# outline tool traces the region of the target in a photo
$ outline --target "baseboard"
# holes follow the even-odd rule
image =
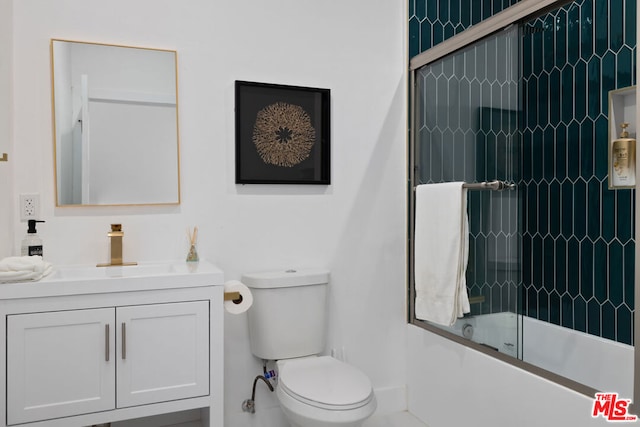
[[[111,423],[111,427],[201,427],[200,414],[199,408],[194,410],[191,410],[165,414]]]
[[[252,414],[244,412],[237,412],[225,414],[225,418],[224,427],[280,427],[289,425],[285,418],[279,406],[273,406],[269,407],[262,407],[256,408],[256,413]]]
[[[194,421],[185,423],[173,424],[169,426],[163,426],[166,427],[202,427],[202,423],[199,419],[198,421]]]
[[[407,395],[406,386],[398,386],[394,387],[383,387],[374,389],[377,401],[376,415],[386,415],[394,413],[406,411],[407,409]]]
[[[110,427],[201,427],[200,416],[200,410],[193,410],[180,412],[112,423]],[[395,387],[386,387],[376,388],[374,392],[376,396],[377,404],[375,415],[382,416],[405,411],[407,410],[407,394],[405,385]],[[283,420],[280,408],[276,406],[272,408],[259,408],[260,413],[259,416],[267,426],[277,426],[282,425]],[[258,416],[255,414],[239,413],[237,414],[228,414],[228,421],[231,426],[245,426],[254,422],[252,419]]]

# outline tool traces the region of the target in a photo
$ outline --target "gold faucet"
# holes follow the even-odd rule
[[[122,224],[111,224],[111,231],[107,234],[110,239],[110,251],[111,259],[110,263],[104,264],[98,264],[97,267],[115,266],[136,265],[136,262],[131,262],[123,263],[123,251],[122,244],[124,233],[122,230]]]

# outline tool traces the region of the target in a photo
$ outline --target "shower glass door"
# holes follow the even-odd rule
[[[433,183],[463,181],[468,183],[499,180],[511,183],[519,182],[519,143],[518,122],[521,109],[519,105],[519,30],[514,26],[421,68],[415,74],[415,105],[414,185]],[[502,191],[468,190],[469,242],[469,259],[466,278],[472,312],[458,320],[453,327],[444,329],[500,352],[519,357],[518,308],[520,275],[520,209],[517,189]]]
[[[515,364],[592,397],[595,390],[616,392],[629,397],[634,395],[634,345],[636,192],[634,188],[610,188],[610,145],[623,121],[636,127],[636,0],[602,1],[576,0],[538,13],[502,30],[496,20],[492,35],[462,47],[455,40],[440,49],[412,63],[415,93],[412,118],[411,180],[413,185],[454,181],[475,182],[499,180],[517,184],[517,190],[468,192],[470,239],[467,284],[472,309],[451,328],[441,328],[411,316],[412,323],[476,348],[469,340],[484,345],[486,353],[516,356]],[[633,107],[621,117],[614,100]],[[421,219],[410,216],[411,226]],[[629,132],[636,137],[637,127]]]

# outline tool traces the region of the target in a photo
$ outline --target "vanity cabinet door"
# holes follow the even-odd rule
[[[114,322],[115,312],[112,308],[11,315],[7,316],[7,423],[12,424],[49,419],[113,409],[115,405],[115,340]]]
[[[118,307],[116,311],[116,326],[118,334],[117,404],[118,408],[209,395],[209,300],[188,302]]]

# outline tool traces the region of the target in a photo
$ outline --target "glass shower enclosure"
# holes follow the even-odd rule
[[[609,143],[620,124],[610,117],[609,96],[620,91],[632,93],[635,119],[636,33],[636,5],[634,0],[601,1],[580,0],[568,2],[476,40],[450,53],[440,50],[433,60],[414,67],[410,162],[411,188],[421,184],[461,181],[472,184],[497,180],[516,185],[504,191],[468,190],[469,258],[466,275],[471,311],[450,327],[428,327],[507,360],[514,358],[527,369],[553,373],[547,377],[593,396],[593,390],[616,391],[629,397],[633,394],[635,275],[635,188],[609,188]],[[410,240],[410,301],[414,299],[413,274],[415,261]],[[409,237],[413,235],[415,201],[410,193]],[[410,321],[418,325],[426,323],[417,318],[410,304]]]
[[[476,183],[496,181],[515,183],[519,180],[519,68],[519,31],[515,27],[480,41],[473,45],[417,70],[415,78],[415,122],[416,142],[414,148],[414,185],[457,181]],[[471,312],[447,330],[488,347],[516,357],[519,349],[518,316],[518,285],[520,281],[520,246],[518,188],[503,190],[468,188],[469,258],[466,276]]]

